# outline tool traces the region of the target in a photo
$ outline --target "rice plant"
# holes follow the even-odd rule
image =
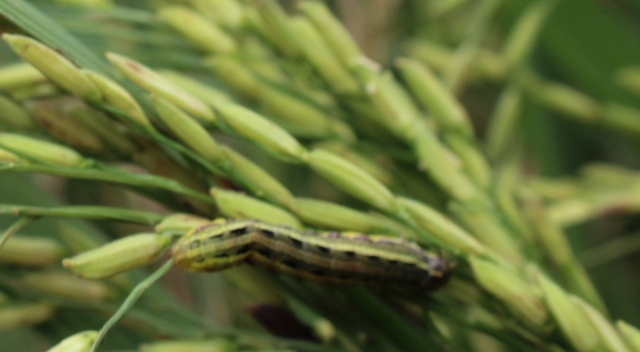
[[[2,39],[0,61],[0,351],[640,351],[637,214],[640,210],[640,173],[637,168],[640,133],[640,7],[633,2],[601,3],[590,1],[407,0],[403,1],[150,0],[146,1],[76,0],[38,1],[0,0]]]

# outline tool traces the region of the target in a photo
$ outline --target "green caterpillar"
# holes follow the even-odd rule
[[[322,233],[298,230],[283,226],[276,226],[255,220],[229,220],[219,219],[208,225],[194,229],[178,240],[171,251],[177,266],[184,270],[194,272],[213,272],[244,263],[262,266],[272,271],[288,274],[298,278],[320,281],[327,281],[344,283],[389,284],[404,286],[418,286],[427,290],[434,290],[442,286],[450,276],[451,266],[438,255],[424,250],[415,244],[400,239],[381,236],[368,236],[360,233],[338,232],[330,232]]]

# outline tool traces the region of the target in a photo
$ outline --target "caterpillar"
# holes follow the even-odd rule
[[[416,244],[396,238],[381,236],[368,236],[360,233],[342,232],[321,232],[301,231],[284,226],[278,226],[255,220],[230,220],[218,219],[210,224],[192,230],[178,240],[172,248],[172,255],[178,268],[192,272],[214,272],[245,263],[262,266],[271,271],[287,274],[298,278],[319,281],[327,281],[340,283],[387,284],[417,287],[427,290],[434,290],[442,286],[448,280],[451,270],[449,263],[437,255],[421,248]]]

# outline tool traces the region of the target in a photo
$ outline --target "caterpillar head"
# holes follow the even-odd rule
[[[446,284],[450,278],[455,264],[445,259],[440,256],[428,256],[426,259],[430,265],[429,277],[423,284],[425,289],[431,291],[436,290],[440,288]]]

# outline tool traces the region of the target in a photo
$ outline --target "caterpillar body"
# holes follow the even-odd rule
[[[272,271],[288,274],[303,279],[344,283],[385,284],[404,286],[418,286],[427,290],[435,290],[444,284],[450,275],[450,265],[439,256],[421,248],[416,244],[401,239],[383,236],[368,236],[360,233],[338,232],[321,232],[301,231],[283,226],[276,226],[255,220],[227,220],[219,219],[210,224],[192,230],[177,241],[172,250],[172,255],[177,266],[184,270],[194,272],[213,272],[244,263],[262,266]]]

